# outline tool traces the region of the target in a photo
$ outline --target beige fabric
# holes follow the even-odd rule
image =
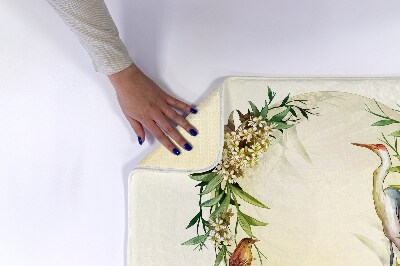
[[[350,142],[379,143],[380,132],[390,133],[394,128],[371,128],[371,124],[378,119],[365,112],[365,104],[372,106],[374,98],[390,107],[395,107],[400,95],[400,82],[398,78],[386,79],[289,79],[245,78],[228,78],[223,85],[224,123],[232,109],[247,110],[249,99],[260,106],[266,97],[266,86],[273,88],[280,100],[290,91],[293,96],[307,99],[320,106],[320,116],[311,118],[296,127],[298,136],[311,158],[311,164],[300,155],[295,148],[294,132],[288,131],[284,138],[271,148],[254,171],[253,176],[241,183],[245,189],[271,207],[269,211],[261,211],[245,204],[241,207],[243,211],[270,223],[267,227],[253,228],[260,241],[259,246],[268,258],[267,265],[278,266],[294,265],[305,266],[329,265],[334,266],[351,265],[370,266],[387,265],[389,257],[388,243],[374,209],[371,192],[372,188],[372,173],[379,163],[378,157],[369,151],[350,145]],[[190,247],[179,244],[195,235],[195,228],[184,229],[197,210],[198,190],[179,164],[176,171],[171,171],[175,167],[174,160],[163,165],[170,170],[156,169],[135,169],[129,177],[129,242],[128,252],[129,266],[176,265],[213,266],[214,256],[212,246],[202,252],[195,251]],[[360,241],[360,236],[374,244],[378,251],[373,251]],[[400,184],[398,175],[392,174],[387,180],[387,184]],[[202,117],[208,121],[201,125],[214,124],[218,114]],[[148,159],[147,165],[158,165],[162,157],[153,157],[155,161]],[[201,158],[190,160],[194,169]],[[400,115],[386,109],[389,114],[400,119]],[[208,160],[209,154],[205,152],[202,159]],[[258,261],[253,261],[253,266],[261,265]],[[378,255],[382,255],[385,262],[381,262]],[[207,146],[208,141],[199,144]],[[184,169],[191,167],[189,162]]]
[[[100,72],[107,75],[113,74],[122,71],[132,64],[133,62],[125,46],[119,36],[118,30],[103,0],[47,0],[60,16],[71,31],[75,33],[83,47],[85,48],[92,60],[92,63],[96,71]]]
[[[186,119],[198,129],[199,134],[194,137],[187,133],[186,131],[179,127],[178,131],[192,144],[193,148],[190,152],[181,148],[181,154],[177,156],[171,153],[160,144],[157,145],[152,152],[147,155],[138,165],[139,167],[156,168],[165,170],[169,169],[178,170],[196,170],[206,169],[220,160],[222,144],[222,138],[220,135],[222,125],[223,127],[222,98],[222,93],[220,88],[215,88],[197,108],[198,114],[190,114]]]

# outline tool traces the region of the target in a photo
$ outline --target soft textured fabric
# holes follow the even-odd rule
[[[197,161],[196,170],[202,169],[206,169],[221,159],[221,148],[223,141],[223,137],[220,133],[223,126],[223,111],[221,90],[215,89],[209,94],[197,108],[199,113],[187,116],[187,120],[198,129],[201,134],[199,134],[195,137],[189,136],[185,130],[179,127],[178,130],[182,135],[188,139],[193,147],[191,151],[182,150],[182,154],[180,156],[176,156],[171,153],[161,145],[157,145],[152,152],[145,157],[137,166],[145,168],[148,167],[161,169],[165,170],[171,167],[172,171],[181,170],[193,169],[193,161]]]
[[[220,93],[212,92],[206,102],[218,104],[217,97],[221,96],[224,125],[231,111],[238,109],[243,112],[249,108],[249,101],[260,107],[266,98],[268,85],[276,92],[279,100],[291,92],[291,99],[305,99],[317,107],[318,116],[313,116],[293,128],[268,150],[250,176],[240,182],[241,187],[269,206],[269,210],[263,211],[243,202],[240,210],[269,224],[265,227],[252,228],[259,241],[258,245],[268,259],[266,265],[302,265],[306,266],[321,265],[369,265],[374,266],[389,265],[389,243],[383,232],[381,222],[376,214],[372,197],[372,173],[379,164],[379,158],[370,151],[353,146],[351,142],[378,143],[382,132],[387,135],[398,128],[397,124],[390,127],[371,127],[377,118],[366,111],[366,106],[377,108],[373,99],[382,102],[385,113],[400,120],[399,114],[387,107],[396,108],[400,87],[400,78],[315,79],[311,78],[251,78],[236,77],[227,79],[219,89]],[[213,135],[215,140],[204,139],[195,146],[203,149],[202,157],[188,157],[186,163],[164,157],[161,149],[155,148],[131,174],[129,180],[129,213],[128,266],[175,265],[214,265],[215,255],[212,243],[207,241],[208,249],[193,251],[194,247],[180,244],[196,235],[196,228],[185,229],[189,221],[198,210],[198,189],[195,182],[188,177],[189,173],[206,168],[204,163],[215,161],[208,168],[216,166],[214,151],[209,145],[223,145],[217,141],[223,134],[223,127],[219,127],[220,133]],[[200,133],[208,125],[217,125],[221,113],[203,116],[206,121],[197,121],[194,125],[199,127]],[[390,174],[386,181],[387,185],[399,184],[398,175]],[[253,261],[252,266],[261,266],[259,259]],[[239,239],[245,236],[239,225]],[[299,142],[305,151],[299,152]],[[203,107],[218,110],[210,106]],[[400,253],[395,249],[396,257]],[[253,256],[257,256],[253,248]]]
[[[88,53],[92,60],[92,63],[96,71],[108,75],[117,73],[129,67],[133,62],[124,44],[120,38],[118,30],[112,18],[104,1],[102,0],[47,0],[50,4],[57,12],[70,29],[70,30],[76,34],[80,42]]]

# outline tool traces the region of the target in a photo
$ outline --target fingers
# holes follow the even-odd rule
[[[197,132],[191,124],[184,118],[173,109],[169,106],[166,106],[162,111],[166,116],[184,129],[188,132],[193,136],[197,136]]]
[[[144,141],[145,141],[145,132],[143,127],[141,123],[138,122],[138,121],[131,118],[127,116],[127,118],[131,126],[135,132],[138,138],[138,141],[141,146]]]
[[[193,148],[192,147],[183,137],[178,131],[168,120],[164,115],[165,114],[160,114],[157,119],[156,122],[165,132],[168,136],[169,136],[179,145],[183,148],[189,151]]]
[[[181,154],[180,153],[180,152],[175,146],[172,142],[165,134],[156,123],[154,120],[146,122],[145,126],[156,139],[165,147],[174,154],[177,155]]]
[[[178,109],[183,110],[188,113],[191,113],[196,114],[198,110],[188,104],[185,103],[167,94],[166,95],[166,102],[170,105]]]

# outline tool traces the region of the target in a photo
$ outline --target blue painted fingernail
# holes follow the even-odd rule
[[[143,142],[141,137],[139,135],[138,137],[138,141],[141,146]]]
[[[198,111],[194,108],[190,108],[190,112],[194,114],[198,113],[196,112]]]
[[[198,134],[197,131],[193,130],[195,129],[190,129],[189,132],[192,136],[196,136]]]
[[[192,146],[187,143],[185,145],[184,143],[184,148],[189,151],[192,149]]]
[[[174,148],[173,151],[174,154],[178,156],[180,153],[178,149]]]

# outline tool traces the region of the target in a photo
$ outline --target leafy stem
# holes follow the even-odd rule
[[[205,246],[205,242],[208,238],[214,242],[215,258],[215,266],[219,265],[223,260],[227,266],[230,254],[228,247],[234,244],[238,246],[237,238],[239,227],[250,237],[255,238],[251,228],[258,226],[267,226],[266,222],[261,221],[243,212],[246,208],[239,204],[238,199],[245,204],[249,204],[259,208],[268,209],[270,208],[247,192],[239,185],[238,180],[245,177],[246,169],[257,164],[259,156],[267,150],[272,140],[276,138],[275,132],[282,132],[291,127],[297,122],[304,118],[308,119],[312,115],[318,115],[315,109],[307,106],[307,100],[301,99],[290,99],[290,93],[282,101],[272,104],[277,94],[268,87],[267,96],[264,107],[259,108],[249,100],[250,107],[245,114],[236,109],[239,116],[239,126],[235,125],[232,111],[224,128],[225,134],[222,160],[216,167],[204,172],[191,174],[190,178],[199,182],[195,187],[199,187],[199,211],[191,220],[186,228],[196,225],[196,236],[186,241],[181,245],[194,245],[201,250]],[[230,217],[234,215],[228,206],[235,205],[236,221],[233,235],[230,227],[231,223]],[[266,258],[255,244],[261,264],[262,257]],[[209,208],[209,219],[204,219],[205,208]],[[210,195],[210,199],[204,200],[204,195]],[[204,233],[200,232],[202,227]]]
[[[400,123],[400,121],[397,120],[392,117],[391,117],[385,112],[380,104],[374,99],[375,104],[378,108],[379,112],[372,111],[370,107],[366,105],[366,111],[379,118],[382,119],[372,124],[372,126],[379,126],[381,127]],[[395,157],[400,160],[400,156],[398,146],[398,138],[400,138],[400,130],[397,130],[385,136],[385,134],[381,133],[383,139],[378,139],[385,144],[395,153]],[[393,138],[393,143],[392,143],[388,140],[388,136],[394,137]],[[395,110],[396,112],[400,112],[400,110]]]

